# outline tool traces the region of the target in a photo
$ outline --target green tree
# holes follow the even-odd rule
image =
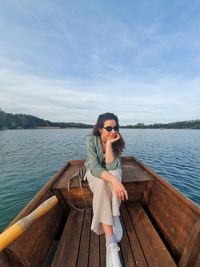
[[[0,129],[2,129],[6,127],[5,122],[5,113],[6,112],[2,111],[2,109],[0,109]]]
[[[136,126],[136,128],[145,128],[145,124],[143,123],[137,123]]]

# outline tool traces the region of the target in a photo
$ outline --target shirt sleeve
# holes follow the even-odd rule
[[[109,170],[114,170],[121,167],[120,164],[121,166],[120,161],[117,157],[117,159],[115,159],[110,163],[106,163],[106,170],[111,171]]]
[[[97,149],[94,143],[94,141],[91,137],[89,138],[88,138],[86,143],[87,153],[88,164],[88,168],[91,172],[91,174],[98,178],[101,178],[101,174],[106,170],[101,166],[101,164],[98,159],[97,150]]]

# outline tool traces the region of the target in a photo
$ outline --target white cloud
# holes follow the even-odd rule
[[[200,111],[199,105],[197,100],[200,96],[199,87],[200,83],[200,79],[195,79],[185,82],[175,78],[163,77],[160,75],[146,77],[146,81],[138,78],[130,77],[112,77],[105,82],[104,79],[93,81],[92,83],[79,81],[44,78],[26,74],[22,74],[6,69],[0,71],[0,107],[7,112],[31,114],[43,118],[53,121],[72,121],[88,123],[93,123],[100,112],[111,111],[119,115],[122,124],[134,124],[140,121],[145,123],[162,122],[168,122],[172,121],[198,118]]]
[[[120,116],[123,124],[133,124],[141,121],[145,123],[164,122],[198,118],[200,113],[198,101],[200,97],[199,88],[200,84],[199,77],[200,56],[198,46],[200,40],[199,36],[200,22],[198,9],[199,5],[187,3],[183,7],[181,3],[168,4],[164,7],[158,2],[153,6],[147,1],[141,2],[134,1],[128,5],[115,4],[114,6],[107,2],[87,2],[81,6],[81,2],[43,3],[37,4],[33,1],[23,1],[23,5],[6,2],[2,3],[0,11],[0,28],[1,32],[0,51],[0,107],[8,112],[31,114],[54,121],[76,121],[93,123],[100,112],[112,111]],[[182,8],[185,12],[177,12]]]

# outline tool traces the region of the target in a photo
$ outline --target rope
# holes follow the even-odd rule
[[[74,209],[80,212],[83,212],[87,210],[92,209],[88,207],[87,204],[84,194],[82,185],[82,181],[85,181],[86,179],[86,170],[85,166],[83,166],[79,168],[68,180],[68,184],[67,188],[68,190],[67,199],[69,206],[70,206]],[[79,181],[79,185],[82,193],[84,204],[84,208],[80,208],[74,205],[71,201],[69,196],[70,194],[70,184],[73,179],[77,178],[78,176]]]

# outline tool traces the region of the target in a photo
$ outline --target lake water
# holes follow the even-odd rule
[[[10,130],[0,131],[0,231],[2,231],[9,223],[43,186],[58,169],[68,161],[74,159],[82,159],[86,158],[85,143],[85,137],[92,131],[89,129],[57,129],[51,130],[42,129],[38,130]],[[126,142],[126,149],[124,154],[134,156],[141,160],[196,203],[200,204],[200,130],[170,130],[148,129],[122,129],[121,132]]]

